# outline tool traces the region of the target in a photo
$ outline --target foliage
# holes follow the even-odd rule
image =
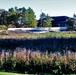
[[[2,25],[6,25],[7,27],[7,11],[3,11],[0,16],[0,24]]]
[[[44,50],[53,51],[62,51],[67,48],[67,50],[69,50],[76,51],[75,47],[76,49],[76,43],[75,45],[76,41],[76,36],[75,32],[52,32],[40,34],[28,33],[22,32],[21,30],[21,33],[17,32],[11,32],[13,31],[7,32],[9,31],[2,31],[1,29],[0,34],[0,49],[5,49],[3,48],[8,49],[15,49],[17,47],[25,48],[30,49],[37,50],[46,51]]]
[[[43,73],[58,74],[69,74],[74,73],[72,74],[76,73],[76,53],[74,52],[67,51],[66,53],[64,52],[63,54],[59,52],[51,53],[46,52],[34,51],[24,49],[18,48],[13,52],[7,51],[8,52],[2,51],[2,52],[0,56],[0,63],[3,63],[0,65],[1,67],[0,66],[1,71],[3,69],[6,71],[11,71],[11,69],[14,73],[14,71],[16,72],[25,73],[32,74],[30,73],[35,74]],[[62,60],[61,58],[62,56]]]
[[[30,75],[28,74],[21,74],[17,73],[7,72],[0,72],[0,75]]]
[[[68,26],[73,27],[73,20],[70,18],[68,18],[67,22]]]
[[[18,22],[18,18],[20,17],[18,12],[13,8],[10,8],[8,11],[7,16],[7,20],[8,24],[15,24],[15,26]]]
[[[0,17],[0,21],[2,25],[3,25],[3,24],[7,26],[8,29],[8,25],[11,24],[16,26],[17,27],[22,27],[18,25],[22,25],[23,28],[23,26],[28,27],[36,27],[37,23],[35,18],[36,18],[34,11],[29,7],[27,10],[25,7],[20,8],[14,7],[16,8],[9,8],[9,10],[7,11],[2,12]]]
[[[10,38],[9,39],[7,38],[8,39],[3,38],[5,39],[0,39],[0,49],[12,49],[12,50],[16,48],[17,47],[29,49],[33,50],[31,49],[35,50],[38,50],[43,51],[43,52],[47,50],[50,51],[54,52],[55,51],[59,51],[63,52],[63,50],[67,50],[65,51],[70,50],[71,50],[76,52],[76,48],[75,50],[76,46],[76,43],[75,45],[76,41],[76,38],[61,38],[51,37],[53,38],[48,37],[46,38],[42,38],[32,39],[22,38],[24,39],[19,39],[15,38],[17,39],[12,38],[14,39]]]
[[[50,18],[51,17],[47,15],[45,19],[43,21],[43,27],[52,27],[52,20],[54,19]]]
[[[0,25],[0,30],[6,30],[8,28],[4,25]]]
[[[51,27],[52,25],[52,20],[53,20],[49,15],[48,17],[48,13],[46,16],[46,14],[42,12],[40,15],[40,27]]]
[[[40,19],[42,19],[46,18],[46,14],[42,12],[40,15]]]
[[[42,74],[44,73],[46,75],[48,72],[49,74],[50,75],[50,73],[55,74],[72,74],[70,73],[76,74],[76,47],[75,42],[76,44],[76,38],[72,37],[66,38],[68,37],[64,38],[60,36],[64,36],[62,35],[67,36],[73,36],[71,35],[75,36],[75,32],[50,32],[52,33],[38,34],[25,34],[27,36],[31,38],[30,36],[32,36],[32,39],[25,39],[28,37],[20,39],[19,38],[11,39],[13,38],[7,39],[9,38],[5,39],[7,38],[2,39],[1,37],[0,42],[0,70],[10,71],[10,70],[22,73],[31,73]],[[19,35],[20,37],[20,33],[14,32],[9,33],[13,35]],[[58,36],[57,37],[57,38],[55,37],[50,37],[50,36]],[[44,36],[44,38],[39,38],[37,37],[42,37]],[[47,37],[47,38],[45,38],[45,35]],[[24,33],[22,33],[23,36]],[[59,36],[61,38],[58,38]],[[70,52],[73,51],[75,52]],[[71,50],[69,51],[67,50]],[[49,36],[49,37],[48,37],[47,36]]]
[[[36,27],[37,23],[35,17],[33,10],[29,7],[26,12],[26,20],[25,27]]]

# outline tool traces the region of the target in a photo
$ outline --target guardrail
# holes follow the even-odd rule
[[[31,32],[41,32],[54,31],[66,31],[67,29],[67,27],[39,27],[37,28],[8,28],[8,31],[18,31],[16,30],[20,31],[19,30],[26,32],[30,31]]]

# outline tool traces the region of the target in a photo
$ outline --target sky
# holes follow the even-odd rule
[[[36,17],[36,19],[39,19],[40,17],[41,12],[45,12],[44,13],[49,15],[50,16],[66,16],[73,17],[74,12],[76,15],[76,0],[0,0],[0,9],[3,9],[7,10],[12,7],[14,8],[16,5],[18,8],[25,7],[27,9],[29,7],[30,7],[34,10]]]

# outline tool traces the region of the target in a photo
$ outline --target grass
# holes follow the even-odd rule
[[[0,72],[0,75],[30,75],[28,74],[20,74],[16,73],[4,72]],[[29,74],[32,75],[34,74]]]
[[[12,71],[15,72],[13,71],[20,73],[27,73],[25,74],[33,73],[31,74],[36,73],[47,73],[58,74],[65,73],[63,74],[72,73],[76,73],[76,52],[67,51],[66,53],[65,50],[63,54],[59,52],[51,53],[52,52],[48,53],[47,51],[43,53],[44,52],[34,51],[28,50],[24,49],[24,51],[22,48],[22,50],[18,48],[19,49],[15,50],[12,54],[10,51],[4,52],[3,50],[0,56],[0,60],[1,66],[0,64],[1,69],[4,69],[4,71],[10,71],[8,72]]]
[[[18,73],[10,73],[10,72],[0,72],[0,75],[35,75],[35,74],[18,74]],[[46,74],[46,73],[40,75],[53,75],[53,74]],[[76,75],[76,74],[67,74],[67,75]],[[65,75],[65,74],[62,74],[62,75]],[[37,75],[37,74],[36,74]],[[55,75],[55,74],[54,74]]]
[[[39,38],[52,37],[56,37],[61,38],[59,37],[69,38],[73,37],[74,39],[76,36],[76,32],[66,31],[68,32],[54,32],[40,33],[41,34],[35,33],[24,33],[14,32],[2,31],[4,30],[0,31],[0,37],[1,39],[10,38],[21,38],[19,39],[24,38],[35,38],[33,39]],[[28,74],[21,74],[8,72],[0,72],[0,75],[30,75]],[[58,58],[60,59],[58,60],[62,62],[63,59]],[[76,75],[76,74],[70,74],[71,75]],[[45,75],[49,75],[47,74],[42,74]],[[70,58],[72,56],[71,54]],[[33,75],[35,74],[30,74]],[[65,75],[64,73],[63,75]],[[21,52],[20,51],[20,53],[21,53]],[[22,51],[22,53],[23,53],[23,52]],[[22,54],[22,56],[23,56],[23,55]],[[64,62],[64,61],[63,60],[63,62]],[[68,74],[68,75],[69,75],[69,74]]]
[[[15,31],[14,32],[5,30],[3,31],[4,30],[0,30],[0,38],[35,38],[33,39],[38,38],[52,37],[66,37],[64,38],[76,37],[76,32],[74,31],[68,31],[56,32],[52,32],[40,33],[41,34],[37,33],[27,33]]]

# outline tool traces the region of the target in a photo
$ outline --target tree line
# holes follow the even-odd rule
[[[39,23],[41,24],[38,25],[38,21],[36,20],[36,16],[34,10],[31,8],[30,7],[26,9],[25,7],[17,8],[19,7],[15,7],[13,8],[9,8],[8,11],[2,11],[2,13],[0,13],[0,25],[5,25],[7,28],[11,26],[12,27],[48,27],[52,26],[52,20],[49,15],[46,15],[46,14],[42,12],[40,15],[40,20],[39,18],[40,22]],[[46,20],[45,18],[46,16]],[[45,20],[42,20],[43,19]]]

